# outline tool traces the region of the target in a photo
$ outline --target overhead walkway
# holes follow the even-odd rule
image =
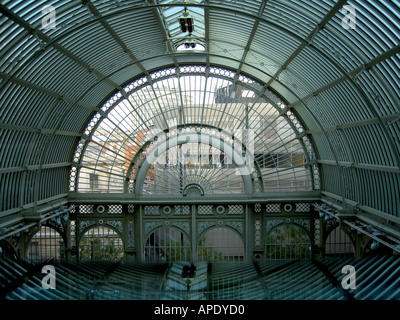
[[[107,262],[66,263],[54,263],[50,261],[35,265],[11,260],[0,260],[0,299],[11,300],[400,300],[400,256],[375,256],[358,259],[323,258],[318,260],[276,261],[265,261],[253,263],[196,263],[191,273],[187,263],[157,264],[130,264]],[[52,264],[56,271],[56,289],[46,289],[42,288],[42,280],[45,274],[40,273],[44,264]],[[341,271],[344,265],[352,265],[356,271],[355,289],[344,289],[342,285],[343,278],[347,275]]]

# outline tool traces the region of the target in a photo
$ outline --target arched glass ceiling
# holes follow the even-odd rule
[[[84,136],[84,130],[107,98],[118,92],[133,79],[148,77],[154,71],[173,66],[178,70],[183,65],[219,66],[234,71],[236,78],[241,74],[250,75],[267,89],[272,89],[288,103],[288,110],[296,114],[309,138],[314,144],[321,175],[321,200],[355,211],[358,216],[400,226],[400,79],[400,5],[398,1],[386,0],[369,1],[359,0],[251,0],[233,1],[209,0],[205,1],[111,0],[73,1],[59,0],[45,1],[5,0],[0,3],[0,190],[0,224],[23,222],[23,212],[39,205],[68,197],[70,172],[76,147]],[[198,17],[196,22],[204,34],[204,51],[190,50],[177,51],[177,39],[170,39],[168,28],[174,16],[185,5]],[[44,5],[53,5],[57,24],[54,30],[41,24],[45,16]],[[355,9],[355,29],[343,28],[342,21],[347,17],[343,9],[347,4]]]
[[[315,155],[302,126],[296,117],[278,97],[270,91],[260,91],[262,85],[241,74],[235,81],[235,72],[213,67],[206,71],[206,66],[186,66],[179,69],[179,77],[175,68],[164,69],[150,74],[149,78],[141,78],[123,88],[124,93],[117,93],[102,106],[102,112],[95,115],[85,130],[86,139],[82,139],[75,154],[74,160],[75,164],[71,172],[70,191],[87,192],[134,192],[142,194],[184,194],[193,186],[202,194],[258,192],[303,191],[319,188],[319,175],[317,167],[313,162]],[[243,171],[240,165],[245,165],[248,171]],[[249,175],[247,183],[243,175]]]

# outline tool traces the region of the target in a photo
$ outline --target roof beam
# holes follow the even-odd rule
[[[210,22],[210,13],[208,5],[209,5],[209,0],[205,0],[205,4],[207,5],[204,9],[204,15],[205,33],[205,47],[207,52],[210,52],[209,48],[210,42],[210,30],[209,26]],[[209,64],[209,55],[206,55],[206,61],[207,67]]]
[[[81,137],[84,135],[83,134],[76,132],[66,131],[60,130],[56,130],[41,128],[30,127],[18,125],[0,123],[0,129],[31,132],[36,133],[41,133],[46,135],[50,135],[54,134],[55,135],[59,135],[75,137]]]
[[[148,0],[148,3],[155,6],[151,8],[157,23],[165,42],[167,47],[167,51],[170,53],[173,60],[176,68],[178,68],[179,65],[175,55],[175,50],[168,35],[167,28],[164,24],[164,23],[160,15],[157,4],[156,4],[155,0]]]
[[[356,211],[356,216],[361,215],[360,210],[370,214],[373,217],[386,220],[386,221],[390,221],[400,226],[400,218],[396,216],[367,206],[359,203],[353,200],[346,198],[342,199],[342,196],[326,191],[321,191],[321,200],[331,206],[335,207],[335,201],[340,201],[343,209],[347,209],[351,208]]]
[[[249,51],[255,35],[257,31],[260,22],[260,18],[256,18],[253,25],[252,30],[250,34],[246,45],[244,49],[244,52],[242,56],[240,64],[237,70],[237,74],[240,74],[245,60]],[[258,17],[261,17],[269,0],[263,0],[261,3],[258,13]]]
[[[69,203],[84,204],[98,204],[102,203],[113,204],[140,204],[159,203],[170,203],[174,204],[179,203],[216,203],[220,204],[225,203],[271,203],[288,201],[289,202],[320,202],[320,191],[305,191],[303,192],[282,192],[264,193],[249,195],[240,194],[230,195],[225,193],[222,200],[220,195],[212,195],[199,199],[194,199],[179,197],[172,197],[144,195],[138,196],[130,194],[109,194],[87,193],[69,193],[68,197]]]
[[[365,169],[374,171],[387,172],[400,174],[400,168],[391,166],[387,166],[370,164],[359,163],[342,161],[338,161],[338,162],[330,160],[318,160],[316,161],[320,164],[336,166],[351,168]]]
[[[379,120],[376,118],[368,118],[370,119],[366,119],[342,124],[328,127],[311,129],[306,131],[307,134],[312,134],[325,132],[344,129],[349,128],[351,128],[363,126],[379,123]],[[390,123],[396,121],[400,119],[400,113],[396,113],[398,114],[389,115],[381,117],[382,122]]]
[[[55,168],[68,167],[72,165],[72,163],[70,162],[62,162],[60,163],[54,163],[38,165],[29,165],[25,167],[16,167],[0,168],[0,174],[4,174],[14,172],[34,171],[36,171],[40,169],[50,169]]]

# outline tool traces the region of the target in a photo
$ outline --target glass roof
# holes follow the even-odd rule
[[[162,17],[162,20],[168,32],[168,37],[174,44],[175,48],[177,48],[183,43],[188,40],[193,40],[195,43],[204,44],[205,36],[204,8],[200,7],[192,6],[188,9],[188,5],[194,5],[204,3],[200,0],[190,1],[163,0],[158,2],[163,5],[172,4],[184,4],[181,6],[175,6],[171,7],[167,6],[163,6],[158,9]],[[185,16],[193,18],[193,31],[182,32],[179,21],[180,17],[187,17]]]

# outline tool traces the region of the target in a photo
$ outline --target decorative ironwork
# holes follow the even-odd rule
[[[127,211],[129,214],[133,214],[135,211],[135,206],[133,204],[129,204],[127,207]]]
[[[311,208],[311,204],[309,203],[296,203],[296,207],[295,212],[310,212]]]
[[[268,232],[276,226],[280,224],[283,224],[284,222],[284,220],[282,219],[267,219],[266,224],[266,234],[268,234]]]
[[[244,213],[244,209],[243,205],[228,205],[228,215],[243,215]]]
[[[158,215],[160,214],[159,210],[159,206],[145,206],[144,209],[145,209],[144,212],[145,215]]]
[[[262,241],[261,234],[261,219],[257,219],[255,220],[254,231],[254,246],[256,247],[260,247],[261,245],[261,239]]]
[[[190,213],[190,209],[188,205],[175,205],[175,209],[174,214],[177,215],[189,215]]]
[[[214,214],[213,210],[213,206],[211,205],[199,205],[197,211],[199,215],[212,215]]]
[[[186,232],[187,236],[188,235],[192,234],[190,232],[190,226],[189,222],[183,221],[174,221],[171,223],[174,227],[175,226],[181,229]]]
[[[90,214],[94,214],[93,205],[79,205],[79,214],[85,215]]]
[[[108,214],[113,215],[117,215],[122,214],[123,210],[122,212],[122,205],[109,205],[108,208]]]
[[[169,206],[164,206],[162,210],[163,214],[168,215],[172,212],[172,208]]]
[[[216,222],[212,221],[199,221],[198,224],[198,235],[202,234],[205,230],[212,226],[216,225]]]
[[[310,234],[310,220],[308,219],[293,219],[293,223],[295,223],[301,226]]]
[[[147,237],[152,230],[163,225],[163,223],[159,222],[145,222],[144,224],[144,228],[145,236]]]
[[[224,224],[231,227],[238,231],[242,236],[244,233],[244,223],[241,221],[228,221]]]
[[[128,247],[134,247],[135,245],[135,224],[134,220],[129,220],[128,223],[128,229],[127,227],[128,235],[128,239],[127,237],[128,243]]]
[[[122,233],[123,235],[123,226],[122,221],[118,220],[105,220],[104,223],[113,227],[119,231],[121,235]]]
[[[281,205],[277,203],[275,204],[266,204],[266,213],[280,213],[281,211]]]
[[[216,207],[216,211],[219,215],[220,213],[220,215],[225,213],[225,207],[221,205],[220,205]]]
[[[83,220],[79,221],[79,233],[84,232],[82,231],[90,227],[91,226],[96,224],[96,220]]]

